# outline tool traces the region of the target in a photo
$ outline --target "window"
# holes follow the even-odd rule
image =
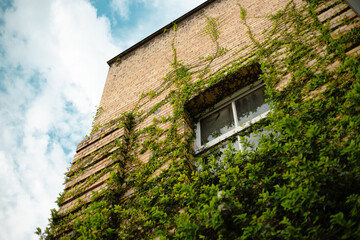
[[[252,124],[267,116],[269,109],[269,104],[265,101],[266,97],[264,92],[265,88],[264,84],[259,81],[246,87],[233,94],[234,95],[225,99],[216,104],[212,110],[206,111],[198,117],[199,121],[197,123],[195,146],[195,152],[198,153],[205,149],[214,145],[239,132],[244,130]],[[234,149],[242,149],[239,138],[234,144]],[[256,138],[250,134],[249,139]]]

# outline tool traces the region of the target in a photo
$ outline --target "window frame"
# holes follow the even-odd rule
[[[239,99],[266,85],[260,80],[255,82],[246,86],[246,87],[242,88],[233,94],[225,98],[214,105],[214,107],[208,109],[203,112],[196,117],[197,121],[196,126],[196,136],[194,144],[195,155],[211,147],[216,145],[221,142],[242,131],[243,131],[253,124],[263,119],[268,115],[271,110],[269,110],[259,115],[244,123],[239,124],[237,114],[235,102]],[[201,130],[200,121],[208,116],[221,109],[229,104],[231,104],[233,115],[235,128],[231,130],[212,140],[202,145],[201,142]],[[240,142],[240,137],[238,136],[237,142],[239,142],[239,146],[240,150],[243,150],[242,145]]]

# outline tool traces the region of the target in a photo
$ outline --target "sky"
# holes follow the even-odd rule
[[[109,67],[106,62],[152,33],[204,2],[204,0],[0,0],[0,216],[0,240],[16,240],[39,239],[34,233],[37,227],[44,229],[50,216],[50,209],[57,208],[55,201],[63,189],[64,175],[74,156],[77,144],[90,132],[93,117],[100,100]]]

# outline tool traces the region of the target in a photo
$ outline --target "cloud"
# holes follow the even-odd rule
[[[126,19],[130,18],[129,17],[130,9],[131,0],[111,0],[110,5],[110,6],[116,14],[118,14],[121,18]]]
[[[31,0],[16,0],[0,11],[0,115],[0,143],[0,193],[0,239],[38,239],[33,233],[37,226],[44,228],[50,215],[50,209],[56,207],[55,202],[57,196],[63,189],[63,175],[74,155],[74,148],[84,135],[90,131],[91,117],[100,98],[108,68],[106,61],[121,51],[114,43],[108,19],[104,17],[97,17],[96,10],[88,1],[82,0]]]
[[[169,23],[173,20],[174,20],[190,10],[196,7],[202,3],[206,1],[204,0],[187,0],[177,1],[157,0],[141,0],[146,2],[146,4],[150,4],[157,12],[157,16],[162,16],[162,18],[168,19],[168,23]]]
[[[149,13],[153,16],[155,21],[159,22],[159,21],[168,23],[170,19],[173,20],[175,19],[174,16],[178,17],[188,11],[206,1],[204,0],[186,0],[178,1],[170,0],[172,1],[166,0],[111,0],[110,5],[111,9],[123,19],[129,19],[130,13],[136,10],[147,9],[152,11],[145,11],[140,14],[150,15]],[[137,5],[136,9],[132,8]]]
[[[114,14],[121,16],[123,21],[117,21],[116,18],[112,18],[112,24],[118,28],[113,32],[117,37],[123,40],[119,43],[122,48],[128,48],[149,35],[175,20],[182,15],[204,2],[206,0],[138,0],[111,0],[111,6]]]

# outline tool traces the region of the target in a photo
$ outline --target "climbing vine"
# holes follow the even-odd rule
[[[272,21],[272,27],[265,30],[261,40],[255,35],[247,21],[246,10],[239,4],[239,11],[243,26],[247,28],[252,44],[238,50],[236,55],[249,48],[249,53],[215,71],[211,70],[211,62],[228,52],[219,43],[221,23],[218,18],[205,17],[207,24],[200,33],[209,36],[214,45],[214,53],[200,58],[194,66],[189,66],[177,58],[175,40],[171,44],[173,55],[172,70],[166,74],[159,88],[142,95],[133,110],[125,114],[111,124],[124,130],[123,136],[80,161],[78,166],[68,173],[67,182],[83,174],[80,170],[96,164],[97,159],[112,158],[111,164],[104,170],[86,179],[84,184],[67,191],[58,199],[59,203],[71,198],[106,174],[110,175],[106,189],[95,193],[90,203],[80,201],[68,214],[60,214],[53,209],[49,227],[43,232],[38,228],[37,233],[44,239],[277,239],[359,239],[360,232],[360,58],[346,53],[359,43],[360,29],[356,28],[342,35],[334,36],[329,25],[320,21],[317,13],[318,1],[299,6],[293,1],[289,1],[285,8],[268,18]],[[252,126],[240,135],[256,133],[262,136],[254,152],[243,137],[245,149],[237,152],[231,145],[232,138],[196,156],[193,150],[193,116],[189,116],[186,105],[193,97],[254,63],[262,64],[260,79],[265,82],[272,109],[267,119]],[[172,114],[161,117],[154,117],[159,110],[171,106]],[[140,162],[139,155],[151,152],[148,162]],[[144,128],[136,128],[150,117],[153,121]],[[228,143],[228,150],[223,153],[218,148]],[[155,102],[146,112],[143,107]],[[176,38],[177,25],[173,29]],[[349,24],[344,18],[342,25]],[[159,97],[160,101],[151,101]]]

